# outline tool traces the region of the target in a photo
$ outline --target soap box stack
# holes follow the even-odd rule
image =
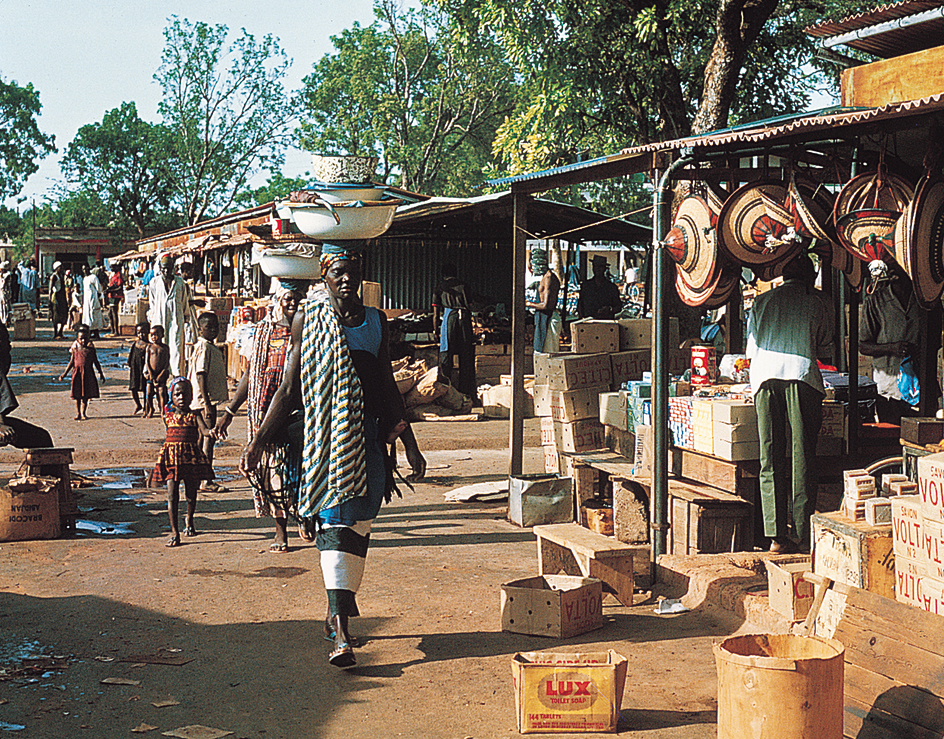
[[[843,475],[844,494],[843,501],[843,510],[846,516],[854,521],[866,521],[866,502],[877,497],[875,480],[873,476],[863,469],[844,470]]]
[[[896,596],[898,600],[944,616],[944,452],[918,458],[918,495],[892,497],[893,543],[896,560]]]

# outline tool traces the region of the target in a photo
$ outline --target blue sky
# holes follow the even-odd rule
[[[59,153],[40,161],[40,170],[28,180],[20,196],[39,200],[61,178],[57,160],[83,124],[101,121],[104,113],[127,101],[135,102],[141,118],[156,123],[160,89],[152,78],[160,63],[164,29],[170,16],[228,26],[232,32],[244,28],[258,38],[271,33],[293,61],[287,84],[296,89],[317,60],[333,49],[329,38],[357,22],[368,26],[373,20],[373,0],[267,0],[261,3],[243,0],[171,2],[151,0],[105,2],[101,0],[0,0],[0,28],[4,29],[0,50],[0,78],[23,85],[30,81],[39,92],[43,110],[39,121],[42,132],[55,135]],[[309,155],[297,150],[288,152],[284,174],[297,177],[308,169]],[[16,208],[16,199],[8,199],[5,205]]]

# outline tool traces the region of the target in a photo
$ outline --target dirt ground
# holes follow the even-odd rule
[[[367,643],[357,651],[357,667],[341,671],[326,664],[329,646],[320,633],[326,605],[316,549],[293,536],[289,553],[269,553],[272,522],[254,517],[248,487],[233,470],[245,435],[245,418],[236,419],[231,440],[218,449],[217,468],[230,492],[200,496],[196,523],[200,534],[174,550],[163,547],[168,522],[163,492],[143,488],[145,470],[153,463],[164,435],[161,421],[128,417],[132,407],[121,362],[128,344],[114,339],[97,342],[108,379],[86,422],[76,423],[67,384],[55,381],[67,362],[68,341],[50,342],[48,327],[41,323],[39,339],[15,344],[11,379],[22,407],[15,414],[49,428],[57,446],[75,448],[74,470],[92,477],[100,486],[81,490],[82,529],[74,539],[0,543],[0,728],[23,737],[102,737],[152,736],[198,724],[256,739],[418,737],[458,739],[516,736],[511,658],[519,650],[615,650],[630,660],[619,734],[634,737],[705,739],[716,736],[716,679],[711,644],[740,626],[717,612],[656,616],[652,594],[640,594],[634,608],[606,600],[604,628],[563,641],[500,631],[500,584],[538,574],[534,535],[505,521],[505,504],[446,504],[442,494],[461,485],[506,477],[508,423],[504,421],[418,423],[415,431],[429,463],[427,479],[382,511],[373,528],[366,577],[358,598],[362,616],[353,620],[353,631]],[[543,460],[536,421],[526,426],[525,472],[541,471]],[[1,450],[0,475],[11,476],[24,456],[16,450]],[[106,684],[105,678],[121,678],[133,684]]]

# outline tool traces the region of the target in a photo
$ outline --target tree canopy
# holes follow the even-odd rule
[[[140,238],[144,236],[146,228],[170,210],[175,190],[175,166],[170,131],[162,125],[150,124],[140,119],[134,102],[127,102],[105,114],[101,123],[88,124],[79,129],[74,140],[70,144],[61,163],[62,170],[79,190],[97,194],[101,202],[122,215],[134,225]]]
[[[514,73],[503,52],[491,35],[467,35],[448,15],[431,6],[402,11],[393,0],[378,0],[375,6],[376,22],[364,28],[357,24],[331,39],[337,52],[323,57],[304,81],[302,96],[304,109],[299,139],[303,147],[319,153],[375,155],[381,157],[384,176],[403,188],[433,194],[465,194],[480,183],[491,156],[491,147],[497,127],[514,108]]]
[[[260,169],[277,167],[281,164],[285,145],[290,139],[295,106],[284,90],[284,77],[291,63],[274,37],[267,35],[259,40],[244,30],[232,43],[227,43],[229,32],[226,26],[187,21],[174,17],[164,32],[165,42],[161,64],[154,78],[164,90],[159,110],[172,136],[174,150],[179,166],[177,173],[177,198],[189,224],[196,223],[206,215],[216,215],[226,210],[251,177]]]
[[[596,155],[632,145],[701,133],[741,121],[805,109],[814,90],[831,87],[836,81],[814,65],[812,43],[802,29],[834,10],[856,5],[848,0],[656,0],[614,3],[603,0],[435,0],[471,33],[493,32],[500,40],[523,80],[515,111],[500,128],[494,145],[505,171],[514,172],[573,161],[581,150]]]
[[[0,77],[0,200],[18,194],[26,179],[38,169],[36,161],[56,151],[54,136],[41,133],[36,119],[42,108],[38,93],[29,82],[24,88],[14,81],[6,82]]]

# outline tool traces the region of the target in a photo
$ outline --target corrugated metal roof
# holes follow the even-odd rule
[[[622,161],[625,167],[620,171],[609,171],[606,176],[618,176],[649,169],[652,154],[686,151],[706,153],[723,149],[734,155],[755,146],[769,147],[775,144],[808,144],[818,140],[836,140],[856,132],[857,128],[931,114],[944,110],[944,93],[918,100],[892,104],[877,108],[831,108],[787,118],[779,117],[696,136],[623,149],[619,154],[597,159],[594,169],[601,171],[610,164]],[[569,166],[525,174],[489,182],[489,184],[511,184],[529,182],[527,190],[535,193],[557,185],[543,183],[558,176],[587,168],[587,163],[580,162]]]
[[[836,21],[826,21],[806,29],[806,33],[824,41],[841,36],[843,45],[884,58],[889,58],[930,48],[940,45],[944,26],[944,17],[931,18],[918,25],[906,25],[905,20],[939,8],[944,4],[943,0],[903,0],[903,2],[886,4]],[[875,26],[889,25],[878,33],[874,33]]]

